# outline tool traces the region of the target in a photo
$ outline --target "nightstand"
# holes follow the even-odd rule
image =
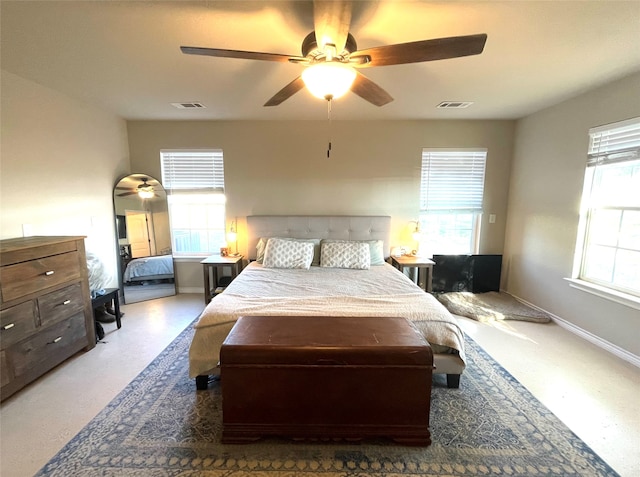
[[[242,271],[243,256],[228,256],[212,255],[199,262],[203,265],[204,281],[204,294],[205,304],[209,303],[218,285],[218,279],[222,276],[223,268],[226,267],[231,267],[231,281]]]
[[[92,308],[95,309],[100,306],[113,303],[113,307],[115,314],[117,330],[121,328],[121,317],[119,299],[119,288],[107,288],[102,295],[98,295],[94,298],[91,299],[92,303]]]
[[[405,268],[415,269],[417,272],[417,285],[425,291],[430,293],[432,289],[433,265],[436,263],[431,259],[418,257],[410,255],[404,255],[399,257],[391,256],[392,265],[402,272],[404,273]],[[416,282],[415,273],[411,272],[411,276]]]

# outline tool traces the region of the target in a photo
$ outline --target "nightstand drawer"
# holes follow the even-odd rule
[[[31,335],[36,330],[36,323],[34,305],[34,301],[29,301],[0,311],[0,349],[4,349],[13,344]]]
[[[2,301],[5,302],[61,284],[80,277],[79,258],[78,252],[70,252],[62,254],[2,267],[2,282],[1,286],[2,296]]]
[[[84,306],[82,290],[80,282],[42,296],[37,299],[40,313],[40,322],[41,326],[47,326],[58,321],[68,318],[74,314],[83,310]]]

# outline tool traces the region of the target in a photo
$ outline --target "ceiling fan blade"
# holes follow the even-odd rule
[[[426,40],[371,48],[357,51],[352,54],[351,58],[369,57],[370,61],[361,63],[353,66],[362,67],[385,66],[438,60],[475,55],[482,53],[487,38],[487,34],[472,35]]]
[[[385,90],[362,74],[358,72],[355,80],[351,87],[351,91],[367,101],[380,107],[394,100]]]
[[[133,195],[137,194],[137,191],[131,191],[129,192],[118,194],[119,197],[123,197],[131,195]]]
[[[304,58],[295,56],[272,53],[256,52],[210,48],[182,46],[180,48],[184,54],[208,56],[245,59],[281,62],[289,62],[290,59],[297,59],[304,60]]]
[[[324,52],[326,43],[334,44],[338,55],[344,50],[350,26],[352,9],[352,2],[342,0],[328,1],[314,0],[314,27],[318,48]]]
[[[280,104],[295,94],[299,91],[305,87],[304,83],[301,77],[299,76],[283,88],[264,104],[264,106],[276,106]]]

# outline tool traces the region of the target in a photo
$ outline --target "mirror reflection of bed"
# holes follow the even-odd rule
[[[114,191],[114,205],[119,251],[119,281],[124,303],[129,304],[169,296],[176,295],[166,192],[157,180],[146,174],[133,174],[121,179],[116,185]]]

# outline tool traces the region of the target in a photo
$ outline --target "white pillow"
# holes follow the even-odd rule
[[[323,239],[321,243],[323,244],[328,243],[346,243],[350,242],[357,243],[365,243],[369,245],[370,249],[370,265],[385,265],[384,248],[384,244],[383,240],[356,240],[352,241],[336,239]]]
[[[369,269],[371,260],[370,255],[370,248],[369,244],[361,242],[330,242],[322,244],[321,251],[321,267],[358,269]]]
[[[313,242],[306,242],[283,239],[275,238],[269,238],[266,244],[263,263],[264,268],[290,268],[309,269],[313,259],[314,246]]]

